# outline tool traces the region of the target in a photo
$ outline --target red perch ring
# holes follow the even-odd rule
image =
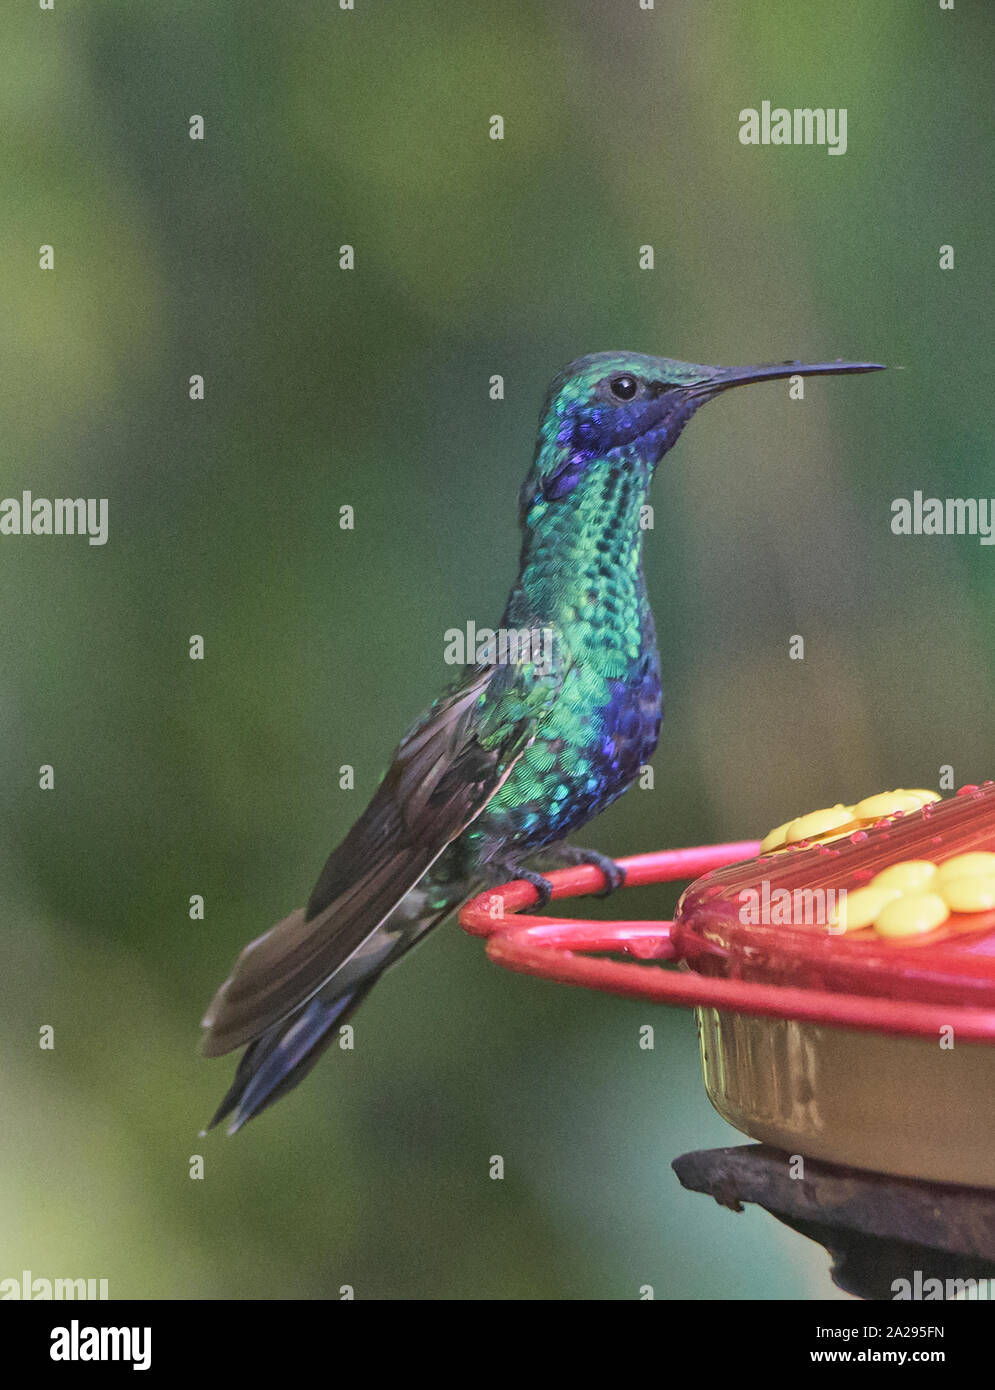
[[[899,1035],[935,1037],[938,1029],[952,1026],[962,1041],[995,1041],[995,1008],[793,986],[700,974],[691,969],[667,970],[654,968],[662,962],[684,962],[675,944],[673,921],[634,920],[602,921],[526,915],[523,910],[538,900],[536,889],[520,879],[478,895],[460,912],[459,923],[469,933],[486,938],[489,959],[511,970],[562,983],[670,1005],[719,1008],[727,1012],[810,1021],[828,1026]],[[759,841],[744,841],[662,851],[618,860],[626,872],[626,887],[694,879],[759,855]],[[550,872],[554,901],[603,891],[605,880],[601,870],[591,864]],[[627,954],[633,962],[610,960],[593,953]],[[896,964],[908,954],[895,951]]]

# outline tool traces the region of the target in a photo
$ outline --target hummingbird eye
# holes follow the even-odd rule
[[[628,374],[623,374],[611,379],[609,385],[612,396],[617,400],[625,402],[632,400],[637,393],[639,384],[636,378]]]

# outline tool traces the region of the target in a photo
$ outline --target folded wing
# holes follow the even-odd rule
[[[221,1055],[249,1042],[315,995],[381,924],[451,842],[480,814],[535,736],[537,723],[555,695],[556,682],[547,681],[516,692],[508,667],[470,667],[458,686],[442,697],[399,746],[390,767],[368,807],[324,866],[304,912],[293,913],[243,949],[232,973],[218,991],[205,1016],[203,1050],[209,1056]]]

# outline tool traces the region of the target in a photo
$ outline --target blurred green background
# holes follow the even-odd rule
[[[6,152],[0,168],[4,495],[109,497],[110,540],[0,538],[0,865],[5,898],[0,977],[0,1274],[109,1277],[112,1297],[314,1297],[501,1298],[656,1297],[805,1298],[831,1295],[825,1253],[754,1210],[738,1216],[681,1190],[668,1164],[681,1151],[737,1141],[703,1096],[692,1016],[504,974],[451,924],[384,981],[357,1019],[357,1042],[234,1140],[197,1137],[233,1070],[197,1056],[198,1018],[241,945],[303,900],[326,854],[363,806],[401,731],[442,684],[444,629],[497,621],[517,561],[516,502],[547,380],[577,354],[620,347],[710,362],[865,356],[902,368],[874,377],[809,382],[801,404],[781,384],[733,395],[701,413],[659,472],[645,560],[663,654],[667,711],[653,791],[632,791],[585,838],[613,854],[760,834],[792,814],[896,785],[932,786],[946,763],[961,784],[992,774],[992,551],[973,538],[900,538],[889,531],[893,497],[991,494],[992,6],[901,0],[638,2],[405,0],[241,4],[56,0],[54,11],[8,6],[0,64]],[[741,146],[738,112],[762,102],[848,109],[848,153]],[[674,896],[640,889],[621,912],[665,916]],[[206,661],[188,660],[190,634],[206,637]],[[206,376],[206,400],[187,398],[191,374]],[[340,244],[356,247],[356,270],[338,269]],[[55,271],[38,270],[40,244],[55,246]],[[55,765],[55,790],[38,790],[40,764]],[[188,919],[192,893],[205,895],[206,920]],[[794,633],[806,637],[805,662],[787,659]],[[343,763],[356,766],[356,790],[338,789]],[[356,508],[355,531],[338,529],[340,505]],[[645,1022],[656,1025],[655,1051],[636,1045]],[[187,138],[191,114],[206,119],[204,142]],[[506,379],[505,401],[487,398],[493,372]],[[37,1047],[41,1024],[55,1027],[55,1051]],[[504,142],[487,138],[493,113],[507,122]],[[205,1155],[205,1180],[188,1178],[193,1153]],[[655,270],[637,268],[644,243],[655,246]]]

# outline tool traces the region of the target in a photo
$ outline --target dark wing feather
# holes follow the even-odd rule
[[[489,686],[496,681],[501,689],[509,684],[508,667],[472,668],[458,687],[440,700],[397,749],[392,764],[368,807],[327,861],[303,913],[296,911],[244,948],[229,979],[220,987],[205,1016],[203,1051],[208,1056],[220,1055],[251,1041],[314,995],[385,919],[443,851],[484,808],[535,735],[538,714],[553,697],[553,689],[537,687],[511,702],[515,718],[501,721],[496,712],[504,703]]]

